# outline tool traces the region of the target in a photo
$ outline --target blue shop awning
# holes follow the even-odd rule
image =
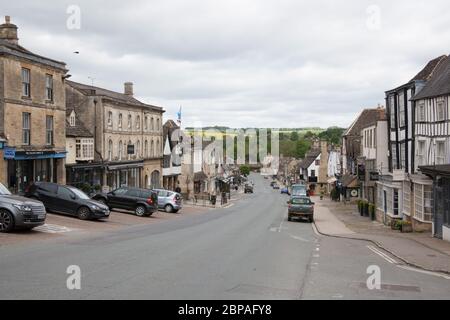
[[[14,160],[26,160],[45,159],[55,159],[66,158],[66,151],[16,151],[14,155]],[[4,157],[6,158],[4,159],[12,159],[10,158]]]

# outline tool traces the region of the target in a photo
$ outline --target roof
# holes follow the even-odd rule
[[[75,113],[75,126],[71,126],[69,122],[66,119],[66,136],[69,137],[93,137],[93,134],[84,126],[83,122],[79,120],[78,116]],[[72,111],[71,109],[69,115]]]
[[[438,66],[427,83],[422,90],[417,93],[411,100],[416,100],[445,95],[450,94],[450,57],[446,57]]]
[[[169,139],[169,141],[171,150],[176,146],[178,142],[172,140],[172,136],[173,132],[181,128],[172,120],[168,120],[164,123],[163,128],[163,130],[164,144],[167,136]],[[180,134],[181,136],[181,131]]]
[[[318,149],[316,150],[311,150],[299,164],[300,168],[304,168],[305,169],[309,167],[317,158],[321,153],[322,152]]]
[[[425,166],[419,166],[420,171],[425,174],[434,177],[438,175],[449,177],[450,177],[450,164],[445,164],[445,165]]]
[[[447,58],[446,54],[436,58],[428,62],[428,64],[410,81],[428,81],[431,77],[438,66],[443,60]]]
[[[75,89],[86,95],[92,95],[103,96],[108,98],[119,102],[137,106],[145,107],[149,107],[155,109],[159,111],[163,111],[162,107],[155,106],[143,103],[132,96],[102,88],[90,85],[83,84],[68,80],[66,80],[66,84]]]
[[[345,176],[344,174],[340,180],[343,186],[346,187],[351,187],[349,188],[357,187],[357,176],[355,175],[345,174]]]
[[[372,125],[375,125],[377,121],[386,119],[386,112],[385,108],[377,107],[378,108],[366,109],[362,110],[361,112],[348,129],[344,132],[343,136],[349,136],[353,135],[355,136],[359,136],[362,129]]]
[[[29,60],[33,62],[43,64],[67,72],[66,65],[64,62],[58,61],[41,56],[32,52],[17,44],[12,43],[3,39],[0,39],[0,55],[10,55],[21,58]]]

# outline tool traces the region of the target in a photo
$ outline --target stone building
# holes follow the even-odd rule
[[[181,134],[180,127],[172,120],[168,120],[163,127],[164,146],[163,153],[163,189],[174,190],[178,187],[180,187],[179,183],[178,178],[181,174]]]
[[[133,84],[128,82],[124,86],[124,94],[97,87],[70,81],[66,82],[66,103],[68,109],[73,109],[76,115],[83,124],[94,136],[94,161],[88,164],[82,163],[71,165],[67,175],[71,183],[83,183],[100,184],[104,190],[111,190],[125,185],[130,186],[150,188],[160,187],[162,182],[163,136],[162,116],[164,111],[161,107],[153,106],[142,102],[133,97]],[[97,181],[92,181],[92,177],[102,177]],[[86,171],[93,172],[86,175]],[[75,177],[80,180],[74,181]]]
[[[8,15],[0,26],[0,136],[3,141],[3,148],[0,152],[0,181],[6,185],[14,192],[22,192],[31,181],[49,181],[61,183],[65,183],[65,160],[66,156],[65,145],[65,124],[66,120],[64,83],[67,71],[65,63],[53,60],[33,53],[19,45],[18,38],[17,26],[11,23]]]

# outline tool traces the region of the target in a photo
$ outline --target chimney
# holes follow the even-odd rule
[[[0,39],[5,40],[13,44],[18,44],[17,27],[16,25],[10,23],[10,16],[5,16],[5,23],[0,25]]]
[[[131,82],[125,82],[124,85],[124,94],[129,96],[133,96],[133,83]]]

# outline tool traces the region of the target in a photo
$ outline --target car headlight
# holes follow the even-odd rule
[[[27,205],[22,205],[14,204],[14,208],[15,207],[19,210],[25,212],[31,212],[32,210],[31,206]]]
[[[90,207],[94,210],[100,210],[100,209],[97,205],[93,205]]]

